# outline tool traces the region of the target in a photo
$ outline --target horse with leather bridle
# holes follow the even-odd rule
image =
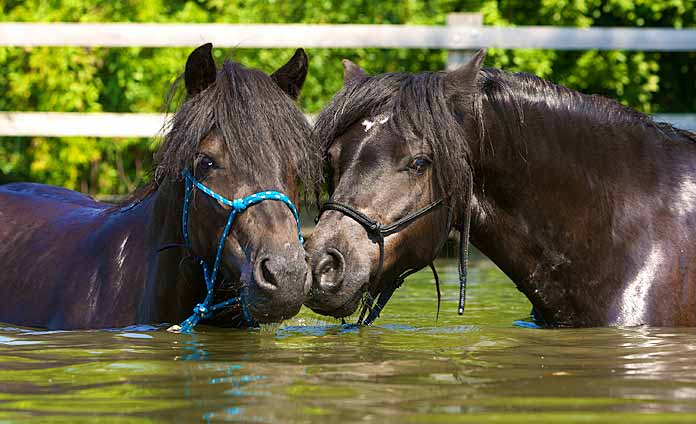
[[[323,206],[319,222],[307,245],[315,280],[307,305],[318,312],[341,318],[353,313],[363,299],[363,322],[372,322],[407,275],[432,263],[453,229],[460,233],[460,314],[464,309],[468,238],[514,282],[532,303],[537,323],[548,326],[696,326],[696,134],[667,125],[604,97],[585,95],[525,73],[511,74],[495,69],[480,69],[485,54],[482,50],[467,64],[452,72],[396,73],[369,76],[356,65],[346,60],[344,86],[318,118],[315,128],[325,156],[330,200]]]

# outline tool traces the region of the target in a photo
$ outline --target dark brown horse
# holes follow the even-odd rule
[[[470,63],[453,72],[367,76],[358,66],[346,61],[345,85],[317,120],[316,128],[329,163],[331,203],[327,205],[307,247],[314,273],[314,285],[308,305],[316,311],[339,317],[355,311],[363,291],[373,297],[392,290],[401,283],[400,275],[428,264],[435,258],[452,227],[461,231],[465,251],[469,228],[472,242],[507,274],[532,303],[539,321],[549,326],[653,325],[660,326],[696,326],[696,135],[654,120],[604,97],[584,95],[527,74],[508,74],[498,70],[480,68],[484,55],[481,51]],[[385,227],[419,211],[425,212],[386,233]]]
[[[0,189],[0,321],[22,325],[64,329],[116,327],[139,323],[180,323],[207,294],[201,263],[212,267],[231,208],[192,185],[193,179],[221,196],[234,200],[264,190],[278,190],[298,202],[300,180],[312,182],[316,174],[311,129],[294,103],[307,73],[307,56],[299,49],[288,63],[270,76],[228,60],[218,70],[211,55],[211,44],[205,44],[189,55],[184,76],[186,94],[155,157],[154,181],[125,202],[115,206],[97,202],[87,196],[62,188],[26,183],[8,184]],[[282,320],[298,313],[309,287],[311,278],[292,209],[282,202],[267,201],[256,204],[235,217],[227,237],[222,237],[219,276],[214,281],[210,304],[239,296],[242,304],[229,305],[213,317],[202,313],[198,316],[218,325],[239,326],[250,320],[265,322]],[[186,219],[189,243],[184,243],[182,218],[186,185],[191,190]]]

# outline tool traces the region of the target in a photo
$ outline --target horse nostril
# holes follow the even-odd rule
[[[315,271],[317,277],[317,281],[321,289],[333,292],[337,291],[342,286],[345,269],[345,262],[342,254],[337,249],[329,248],[325,252],[317,264]]]
[[[269,268],[270,258],[266,257],[257,260],[256,268],[255,277],[256,282],[259,287],[266,291],[272,291],[278,288],[278,283],[274,274]]]

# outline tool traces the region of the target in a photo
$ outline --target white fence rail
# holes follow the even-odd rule
[[[161,131],[165,123],[166,116],[162,114],[143,114],[131,113],[127,114],[107,113],[76,113],[34,112],[0,112],[0,135],[7,136],[32,136],[55,137],[77,136],[92,137],[151,137],[162,136]],[[696,115],[686,114],[658,114],[653,117],[659,121],[668,122],[680,128],[696,131]]]
[[[211,42],[218,47],[257,48],[304,47],[333,48],[436,48],[450,50],[448,68],[465,61],[469,50],[485,47],[520,48],[535,48],[569,50],[593,49],[608,50],[620,49],[650,51],[696,51],[696,29],[638,28],[573,28],[530,26],[510,28],[481,26],[481,14],[450,14],[447,26],[384,25],[286,25],[274,24],[252,25],[219,24],[55,23],[0,23],[0,46],[30,47],[39,46],[124,47],[189,47]],[[156,114],[0,112],[0,136],[35,136],[150,137],[158,135],[164,124],[164,115]],[[659,120],[670,122],[681,128],[696,131],[696,114],[672,114],[655,116]]]
[[[1,23],[0,28],[0,45],[13,46],[154,47],[190,47],[210,42],[219,47],[264,48],[298,47],[337,48],[426,48],[455,50],[488,47],[515,48],[535,48],[569,50],[597,49],[608,50],[623,49],[649,51],[691,51],[696,49],[696,30],[663,28],[577,28],[542,26],[504,27],[476,27],[460,25],[436,26],[401,25],[368,25],[224,24],[70,23]]]
[[[165,115],[153,113],[74,113],[52,112],[0,112],[0,136],[28,136],[61,137],[71,136],[124,138],[131,137],[151,137],[158,136],[165,122]]]

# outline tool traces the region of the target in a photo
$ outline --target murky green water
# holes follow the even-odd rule
[[[537,422],[696,422],[696,330],[647,328],[625,329],[537,330],[512,326],[513,321],[528,316],[529,305],[501,273],[484,260],[473,263],[467,313],[462,317],[456,316],[456,262],[444,260],[438,264],[444,283],[444,302],[439,321],[435,323],[435,294],[431,276],[425,271],[414,276],[399,290],[375,327],[358,329],[330,323],[307,311],[287,324],[254,331],[203,329],[193,336],[156,331],[33,332],[6,328],[0,332],[0,422],[38,421],[43,422],[307,422],[328,423],[351,422]]]

